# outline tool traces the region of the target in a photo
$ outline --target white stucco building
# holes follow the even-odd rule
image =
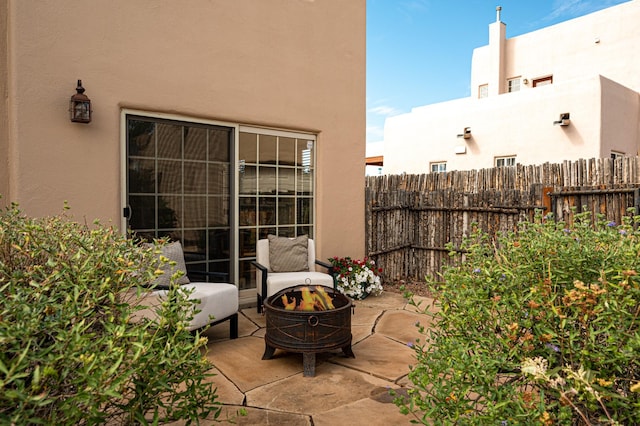
[[[632,1],[513,38],[506,39],[506,26],[500,19],[500,8],[496,14],[496,22],[489,24],[489,44],[473,50],[470,97],[415,108],[409,113],[387,118],[384,132],[384,174],[417,173],[474,169],[516,164],[536,164],[583,158],[597,158],[621,155],[637,155],[640,147],[640,42],[640,0]]]

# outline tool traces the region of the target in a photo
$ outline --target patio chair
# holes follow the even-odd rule
[[[336,289],[336,285],[330,264],[315,259],[315,247],[314,240],[305,235],[295,238],[279,237],[269,234],[267,239],[258,240],[256,250],[256,260],[252,262],[256,269],[257,297],[257,310],[261,314],[264,301],[270,296],[288,287],[304,284],[320,285]],[[316,271],[316,265],[326,268],[327,272]]]
[[[194,306],[195,313],[187,329],[191,331],[199,329],[209,325],[215,325],[226,321],[230,322],[230,339],[238,338],[238,312],[239,304],[238,289],[235,285],[224,282],[207,282],[201,278],[196,281],[195,277],[204,277],[228,280],[228,274],[214,273],[203,271],[192,271],[187,275],[183,251],[180,242],[176,241],[161,247],[162,255],[175,262],[175,267],[165,263],[159,267],[165,271],[150,286],[150,291],[144,295],[137,303],[149,307],[136,315],[144,317],[154,316],[156,307],[165,299],[169,289],[171,275],[179,270],[184,273],[178,280],[176,284],[193,291],[189,294],[189,299],[199,301]]]

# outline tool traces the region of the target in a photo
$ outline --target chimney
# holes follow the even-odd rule
[[[505,65],[506,60],[505,56],[506,50],[506,25],[501,20],[501,12],[502,8],[499,5],[496,9],[496,22],[489,25],[489,45],[490,57],[488,89],[488,95],[493,96],[501,94],[506,92]]]

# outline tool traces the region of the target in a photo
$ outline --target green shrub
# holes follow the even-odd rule
[[[417,361],[408,375],[413,385],[407,397],[397,397],[396,402],[404,413],[413,413],[415,422],[429,424],[479,424],[483,425],[550,424],[618,424],[625,425],[640,424],[640,235],[629,219],[622,225],[595,220],[593,225],[589,215],[578,213],[574,224],[556,222],[550,217],[537,216],[534,223],[522,223],[517,232],[492,238],[478,230],[465,241],[459,261],[444,271],[441,282],[431,282],[441,311],[434,314],[436,326],[429,329],[421,326],[422,339],[414,345]]]
[[[207,340],[184,329],[194,305],[183,290],[174,287],[159,309],[156,320],[130,321],[136,309],[133,302],[156,274],[157,258],[152,249],[141,249],[135,242],[120,235],[117,230],[96,224],[92,227],[76,224],[64,215],[41,219],[26,218],[14,204],[0,214],[0,424],[33,424],[158,423],[175,419],[186,419],[190,422],[211,414],[217,417],[221,410],[215,391],[206,380],[210,366],[204,354]]]

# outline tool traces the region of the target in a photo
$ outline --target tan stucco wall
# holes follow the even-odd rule
[[[194,0],[187,3],[150,0],[9,0],[12,24],[11,65],[15,99],[11,99],[15,154],[11,158],[15,168],[11,196],[30,215],[46,215],[60,211],[64,199],[68,200],[76,216],[120,223],[121,204],[120,113],[123,107],[243,124],[252,124],[317,133],[317,238],[320,256],[341,255],[362,256],[364,249],[364,230],[365,80],[365,0],[338,1],[280,0]],[[66,104],[80,78],[93,104],[93,121],[88,125],[70,123]]]
[[[7,0],[0,0],[0,194],[4,198],[0,198],[0,208],[6,206],[10,198],[9,185],[9,157],[8,94],[8,51],[7,47],[8,35],[8,22],[7,18],[8,12],[8,7]]]

